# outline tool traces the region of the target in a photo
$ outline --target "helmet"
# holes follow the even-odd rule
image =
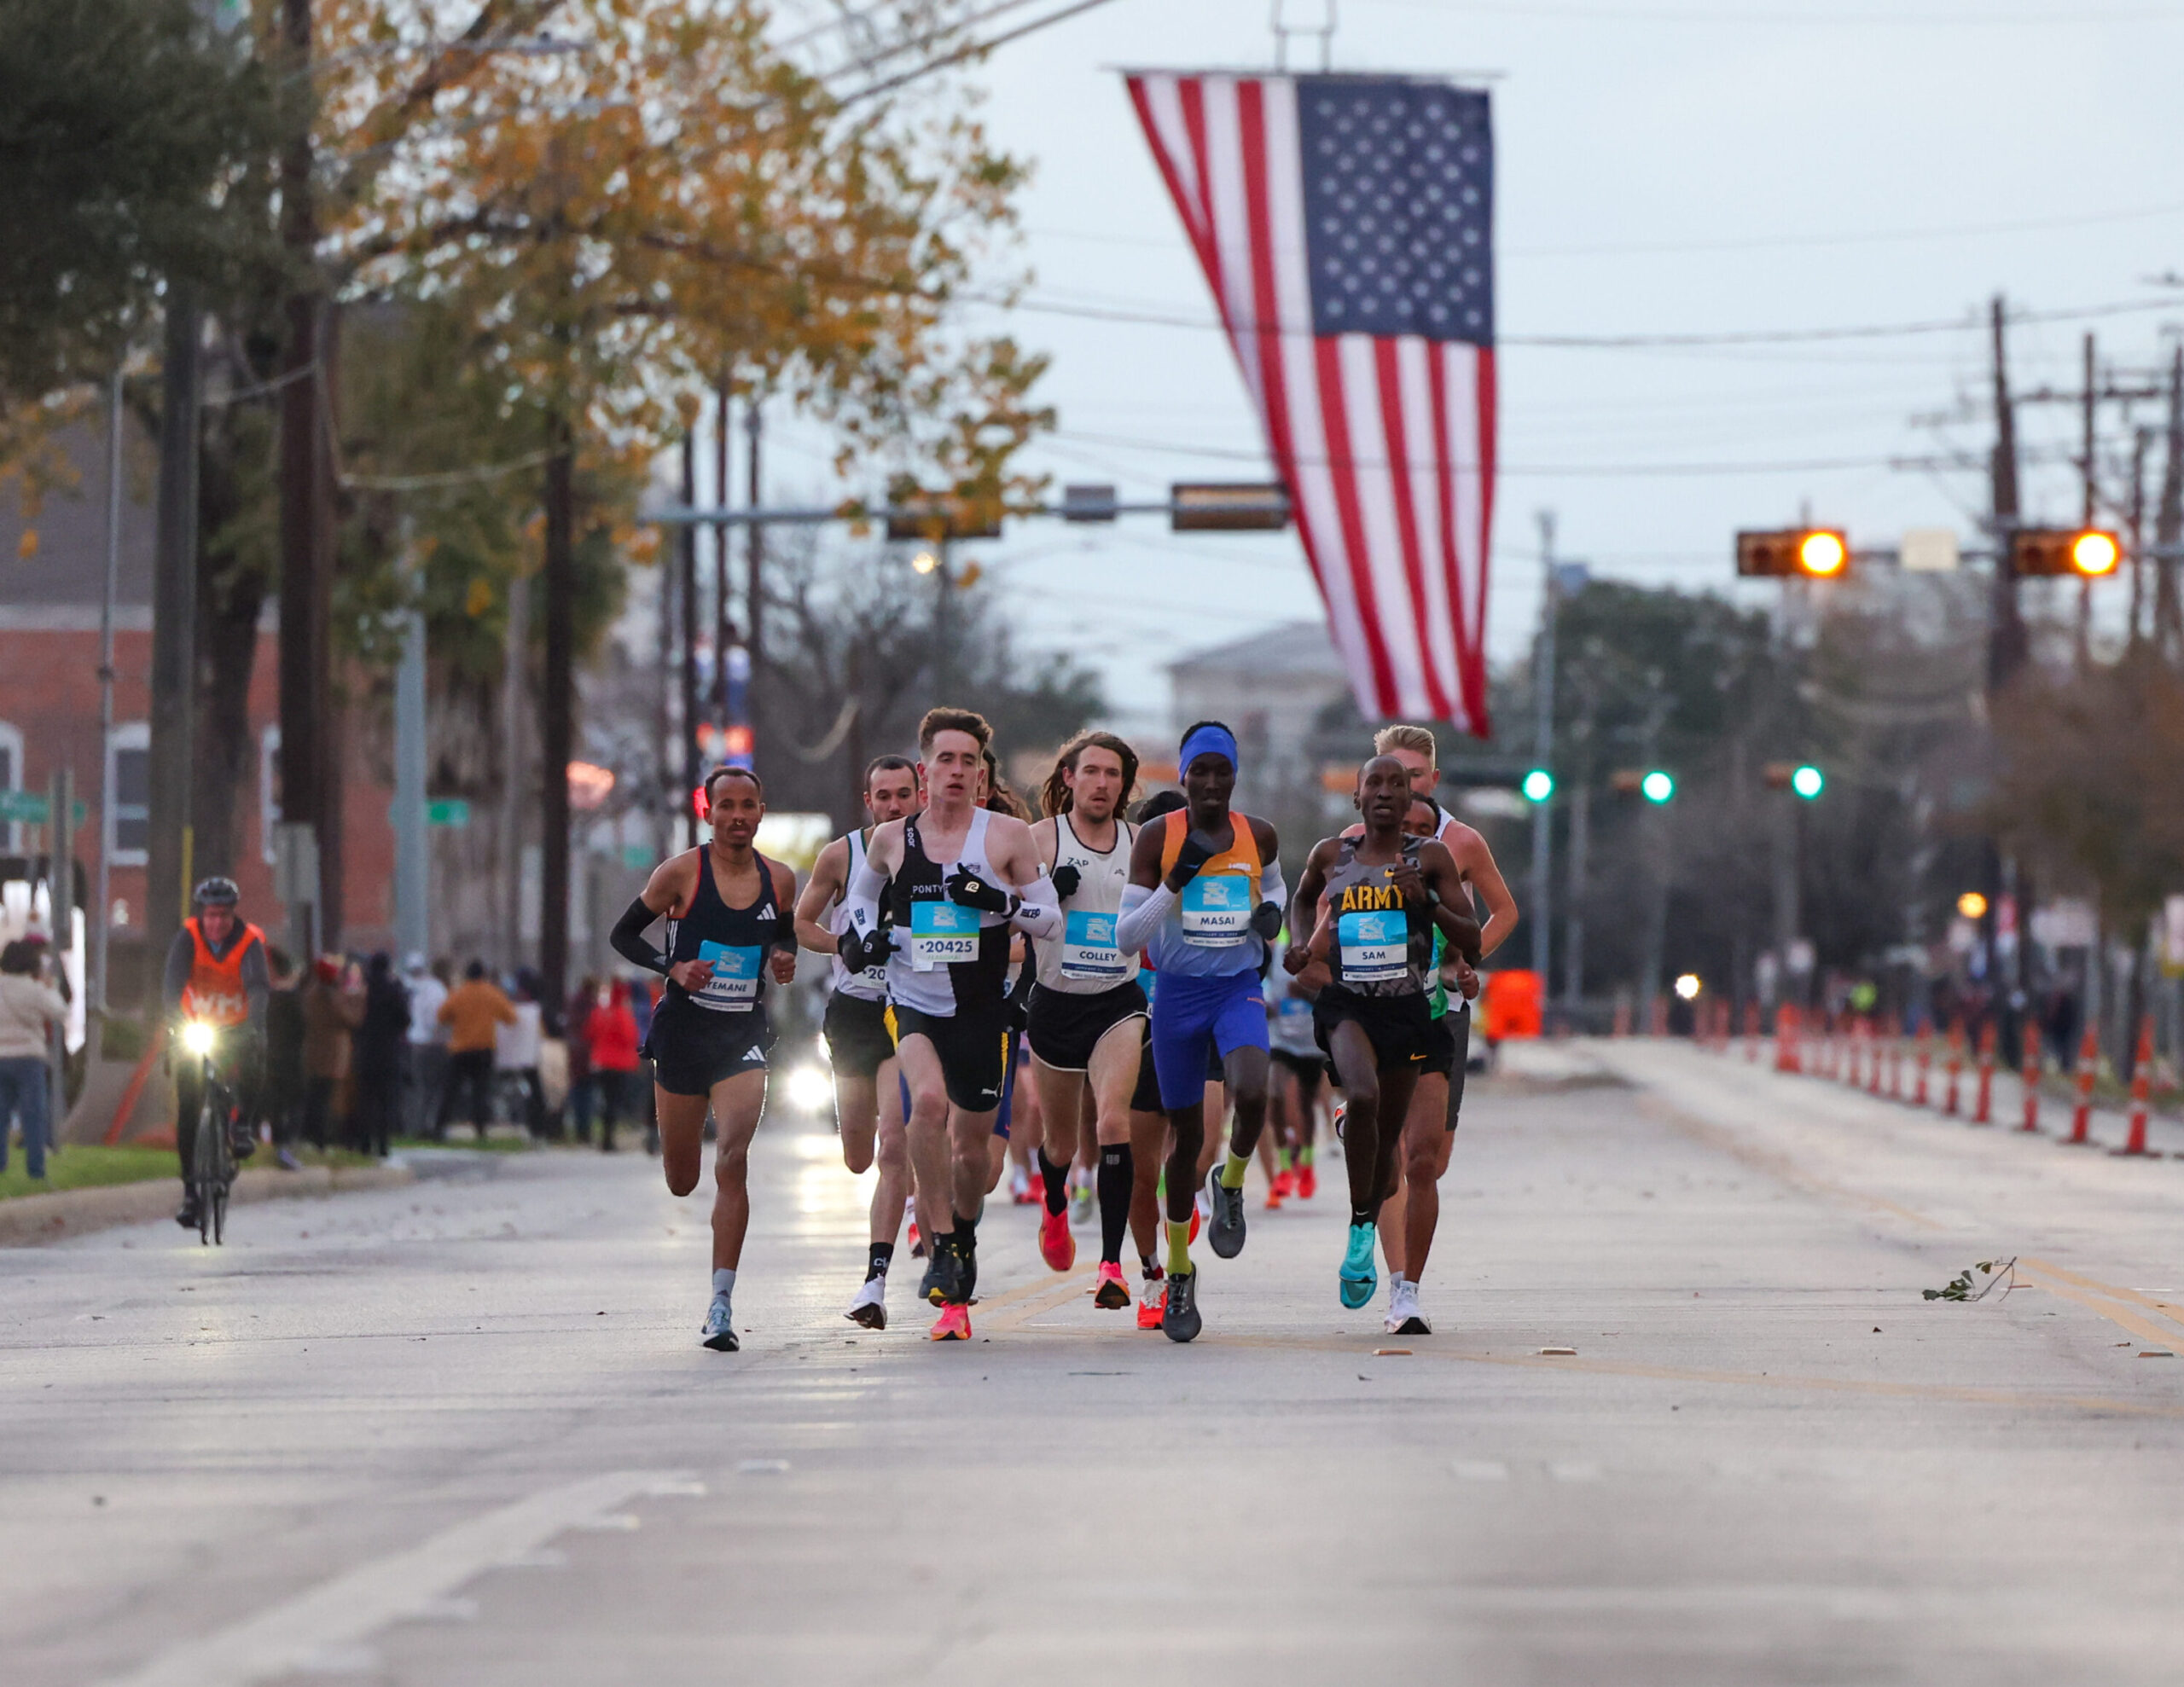
[[[239,889],[232,879],[223,876],[214,876],[203,880],[196,886],[193,895],[193,901],[200,907],[218,906],[235,907],[240,901]]]

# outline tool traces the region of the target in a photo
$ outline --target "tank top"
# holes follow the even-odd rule
[[[1126,821],[1116,821],[1117,843],[1104,855],[1083,844],[1065,812],[1055,819],[1055,867],[1074,865],[1081,876],[1076,892],[1062,902],[1065,928],[1061,937],[1037,945],[1037,983],[1042,988],[1068,994],[1095,994],[1134,982],[1141,968],[1137,954],[1121,954],[1116,942],[1116,926],[1129,872],[1135,831]]]
[[[985,853],[991,812],[974,809],[961,853],[955,862],[935,863],[923,849],[919,815],[904,822],[903,862],[890,883],[882,907],[896,928],[896,948],[886,965],[890,1001],[936,1017],[951,1017],[960,1012],[997,1012],[1003,998],[1009,961],[1010,930],[1005,917],[960,906],[946,899],[944,880],[957,865],[990,881],[996,878]]]
[[[1431,969],[1428,977],[1427,994],[1430,1017],[1439,1020],[1450,1012],[1469,1012],[1469,1000],[1458,994],[1452,995],[1440,971],[1446,954],[1446,936],[1436,925],[1433,930]],[[1434,841],[1445,843],[1448,831],[1457,823],[1453,815],[1443,810],[1433,836]],[[1362,838],[1364,830],[1361,823],[1346,827],[1341,837],[1347,841]],[[1468,879],[1463,885],[1467,896],[1471,890]],[[1406,833],[1407,839],[1414,835]]]
[[[1249,816],[1232,809],[1233,840],[1228,847],[1209,860],[1180,894],[1147,947],[1152,965],[1180,976],[1220,977],[1259,970],[1265,948],[1248,924],[1259,902],[1263,867]],[[1165,829],[1159,867],[1163,877],[1172,869],[1189,831],[1188,810],[1183,809],[1160,817]]]
[[[887,993],[887,973],[885,963],[868,966],[853,974],[837,954],[831,958],[831,972],[834,991],[861,1000],[884,1002]],[[847,853],[843,885],[852,884],[864,867],[868,839],[863,831],[853,831],[845,836]],[[837,901],[830,916],[829,929],[838,939],[849,931],[851,922],[845,896]]]
[[[1432,923],[1423,917],[1414,918],[1403,906],[1388,865],[1366,865],[1356,859],[1359,841],[1344,838],[1334,865],[1328,870],[1326,894],[1336,927],[1329,959],[1335,984],[1354,994],[1384,997],[1424,994],[1432,968]],[[1406,833],[1402,842],[1401,860],[1415,868],[1422,838]]]
[[[1271,1014],[1269,1035],[1273,1047],[1292,1055],[1309,1058],[1319,1053],[1315,1041],[1312,1001],[1296,992],[1294,981],[1285,967],[1278,963],[1269,969],[1265,983],[1265,996]]]
[[[753,851],[760,881],[758,898],[751,907],[733,909],[724,903],[717,889],[709,844],[693,852],[698,858],[697,891],[688,913],[668,921],[668,958],[671,965],[693,959],[712,962],[712,977],[703,988],[693,994],[670,978],[664,994],[715,1012],[748,1012],[761,1006],[766,985],[768,953],[783,928],[770,861]]]

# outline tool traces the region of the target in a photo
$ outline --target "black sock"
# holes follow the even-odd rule
[[[975,1251],[976,1234],[976,1220],[964,1220],[959,1214],[953,1236],[954,1243],[960,1252],[967,1256]]]
[[[1066,1165],[1056,1165],[1047,1157],[1043,1145],[1037,1151],[1037,1162],[1043,1186],[1046,1210],[1051,1215],[1061,1215],[1066,1205],[1066,1179],[1069,1168]]]
[[[1379,1209],[1377,1205],[1370,1208],[1362,1209],[1353,1207],[1351,1221],[1352,1225],[1376,1226]]]
[[[1148,1284],[1159,1278],[1163,1274],[1163,1268],[1153,1255],[1141,1254],[1141,1273],[1145,1280]]]
[[[1131,1146],[1126,1143],[1101,1145],[1095,1180],[1102,1227],[1102,1261],[1118,1263],[1128,1221],[1134,1186],[1134,1165]]]
[[[894,1247],[892,1242],[876,1242],[869,1244],[869,1253],[867,1281],[885,1276],[888,1271]]]

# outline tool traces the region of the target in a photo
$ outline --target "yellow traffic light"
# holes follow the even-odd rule
[[[1804,535],[1798,543],[1798,556],[1799,569],[1807,575],[1816,577],[1830,577],[1840,572],[1847,564],[1848,552],[1843,536],[1831,530],[1815,530]]]
[[[2104,578],[2117,572],[2123,555],[2119,536],[2112,530],[2093,529],[2021,529],[2009,535],[2008,553],[2012,574],[2019,578],[2053,577]]]
[[[1852,561],[1846,533],[1840,529],[1804,529],[1740,531],[1736,537],[1736,572],[1742,577],[1802,577],[1827,581],[1847,577]]]
[[[2071,565],[2081,575],[2090,577],[2104,576],[2114,571],[2120,561],[2120,548],[2114,535],[2100,530],[2089,530],[2078,534],[2072,542],[2070,553]]]

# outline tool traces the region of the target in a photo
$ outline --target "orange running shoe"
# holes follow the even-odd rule
[[[1316,1191],[1316,1177],[1314,1165],[1307,1161],[1297,1173],[1296,1191],[1298,1198],[1309,1200],[1314,1197]]]
[[[1283,1203],[1281,1192],[1278,1186],[1270,1185],[1264,1203],[1266,1210],[1279,1210]]]
[[[1295,1190],[1296,1174],[1292,1169],[1285,1168],[1279,1172],[1273,1181],[1272,1192],[1278,1200],[1288,1198]]]
[[[1043,1258],[1052,1271],[1063,1272],[1071,1269],[1075,1259],[1075,1244],[1066,1209],[1062,1213],[1043,1212],[1039,1229],[1039,1244]]]
[[[1099,1267],[1094,1297],[1096,1307],[1110,1310],[1127,1308],[1130,1304],[1131,1299],[1120,1265],[1117,1262],[1102,1261]]]
[[[935,1342],[969,1340],[972,1333],[967,1305],[951,1303],[944,1307],[940,1315],[929,1330],[929,1339]]]
[[[1137,1326],[1140,1330],[1159,1330],[1162,1328],[1165,1307],[1166,1286],[1163,1284],[1153,1293],[1149,1284],[1147,1296],[1139,1302],[1137,1312]]]
[[[1191,1216],[1188,1243],[1194,1244],[1198,1238],[1201,1226],[1203,1215],[1201,1209],[1194,1204]]]

